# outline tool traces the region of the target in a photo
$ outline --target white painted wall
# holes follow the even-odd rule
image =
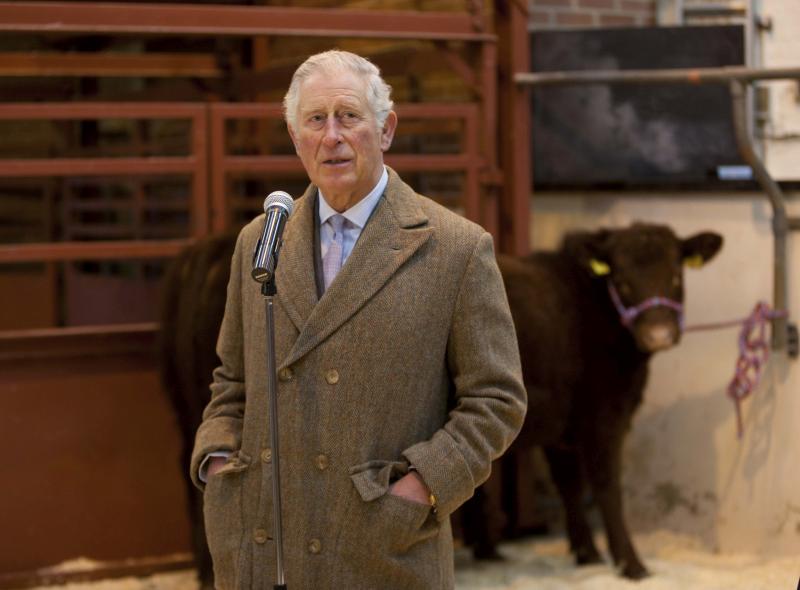
[[[654,357],[645,398],[626,446],[625,494],[630,522],[635,531],[666,528],[698,536],[713,548],[726,552],[747,550],[767,554],[790,553],[800,551],[800,361],[787,361],[784,355],[773,355],[760,388],[743,405],[746,431],[742,440],[737,440],[734,406],[725,393],[737,356],[737,329],[686,335],[678,347]],[[688,324],[745,317],[760,298],[771,302],[771,213],[765,197],[758,194],[628,194],[624,196],[596,193],[536,193],[531,200],[531,235],[534,248],[553,248],[567,229],[625,225],[635,220],[670,224],[681,237],[710,228],[724,235],[725,244],[718,257],[701,270],[686,270],[686,318]],[[797,318],[800,313],[800,233],[790,238],[790,312]],[[792,215],[800,215],[800,199],[789,204]]]
[[[770,90],[769,122],[765,130],[765,154],[767,166],[773,176],[781,180],[800,180],[800,81],[777,81],[768,83]],[[762,33],[761,40],[762,44],[763,66],[772,68],[787,67],[800,67],[800,0],[760,0],[762,14],[772,20],[772,31]]]

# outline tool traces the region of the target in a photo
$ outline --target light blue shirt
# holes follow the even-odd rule
[[[388,183],[388,174],[385,166],[383,172],[378,182],[371,192],[352,207],[340,214],[349,221],[343,228],[343,254],[342,265],[344,265],[360,235],[384,191]],[[320,247],[323,260],[332,242],[334,233],[331,225],[327,221],[333,216],[339,213],[328,204],[321,190],[319,190]]]

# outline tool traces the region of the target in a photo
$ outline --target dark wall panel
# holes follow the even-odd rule
[[[740,164],[733,131],[730,94],[726,85],[684,85],[594,84],[534,88],[532,94],[533,140],[533,174],[535,187],[591,187],[609,185],[704,185],[717,182],[717,167]],[[742,27],[733,26],[700,27],[551,31],[534,32],[531,36],[532,70],[536,72],[587,70],[665,69],[743,65],[744,40]]]

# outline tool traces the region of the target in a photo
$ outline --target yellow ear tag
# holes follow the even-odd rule
[[[608,264],[597,259],[591,259],[589,263],[592,270],[594,274],[598,276],[602,276],[610,274],[610,268]]]
[[[690,268],[698,268],[702,267],[705,263],[705,261],[701,255],[697,254],[691,256],[685,257],[683,261],[686,266]]]

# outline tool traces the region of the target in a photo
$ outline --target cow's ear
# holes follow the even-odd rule
[[[685,239],[681,241],[682,256],[684,264],[691,268],[697,268],[701,267],[714,257],[721,248],[723,243],[723,239],[721,235],[713,232],[702,232]]]
[[[591,232],[582,231],[570,232],[565,236],[563,246],[564,251],[583,268],[594,276],[602,276],[610,274],[609,253],[610,246],[609,242],[612,232],[606,228]]]
[[[611,235],[611,231],[606,229],[601,229],[590,233],[584,234],[581,243],[581,257],[585,266],[589,269],[593,276],[606,276],[610,274],[611,270],[608,260],[609,242]]]

